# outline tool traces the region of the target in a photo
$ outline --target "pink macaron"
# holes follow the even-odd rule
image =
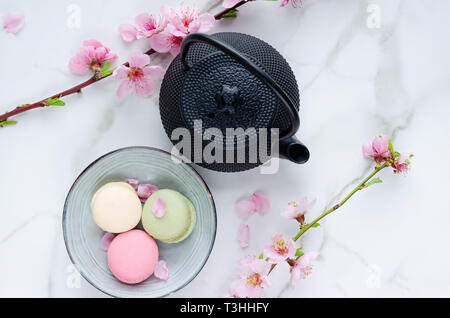
[[[108,249],[108,265],[113,275],[120,281],[127,284],[137,284],[143,282],[152,275],[158,263],[159,254],[157,245],[153,238],[145,232],[141,230],[131,230],[115,237]]]

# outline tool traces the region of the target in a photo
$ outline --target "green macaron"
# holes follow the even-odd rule
[[[153,193],[144,205],[142,216],[142,223],[146,232],[156,239],[168,243],[177,243],[186,239],[191,233],[195,226],[196,220],[196,212],[192,203],[183,195],[176,191],[165,189]],[[160,217],[155,216],[153,209],[153,205],[158,198],[162,199],[166,205],[164,216]]]

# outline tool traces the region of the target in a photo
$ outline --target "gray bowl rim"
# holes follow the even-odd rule
[[[143,146],[131,146],[118,149],[107,153],[96,159],[85,168],[75,180],[70,188],[65,200],[62,218],[62,226],[64,241],[67,253],[72,264],[75,264],[73,257],[68,247],[68,240],[65,226],[65,222],[67,211],[68,199],[73,190],[73,189],[83,175],[102,159],[116,153],[131,150],[140,149],[159,152],[171,156],[173,156],[181,162],[180,164],[184,165],[190,168],[203,184],[207,192],[209,193],[213,209],[214,230],[213,239],[211,246],[206,257],[198,271],[192,276],[193,277],[180,287],[161,296],[158,298],[163,298],[182,289],[191,283],[198,275],[200,273],[207,262],[210,256],[215,243],[217,231],[217,215],[215,202],[211,192],[207,184],[202,177],[191,165],[186,163],[180,158],[168,152],[158,148]],[[82,277],[95,288],[106,295],[116,298],[120,298],[117,296],[106,292],[88,279],[81,268],[77,269]]]

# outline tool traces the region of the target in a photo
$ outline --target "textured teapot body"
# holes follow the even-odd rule
[[[218,33],[210,36],[195,34],[185,39],[181,54],[174,59],[167,71],[161,87],[160,100],[160,110],[162,122],[168,136],[181,153],[190,161],[212,170],[227,172],[236,172],[251,169],[265,163],[272,155],[276,154],[280,143],[280,157],[287,158],[298,163],[306,162],[310,156],[307,148],[293,138],[298,126],[299,93],[294,74],[286,61],[276,50],[266,43],[254,37],[238,33]]]

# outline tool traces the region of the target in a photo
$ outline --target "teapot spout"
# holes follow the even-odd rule
[[[310,153],[307,147],[303,144],[294,136],[281,140],[279,144],[279,154],[280,158],[286,159],[298,164],[303,164],[308,161],[310,157]]]

